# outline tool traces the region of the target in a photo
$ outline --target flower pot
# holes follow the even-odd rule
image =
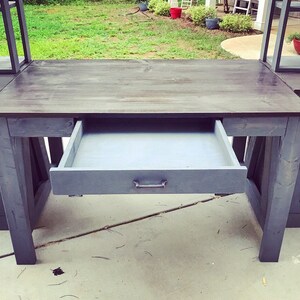
[[[205,22],[206,26],[206,28],[210,30],[217,29],[219,28],[219,18],[206,18]]]
[[[170,15],[172,19],[176,19],[181,17],[182,9],[183,8],[176,7],[172,7],[174,8],[170,8]]]
[[[143,3],[145,2],[141,2],[140,4],[139,2],[139,8],[141,12],[147,11],[148,10],[148,6],[147,2]]]
[[[300,40],[298,40],[294,38],[293,41],[294,47],[296,52],[300,55]]]

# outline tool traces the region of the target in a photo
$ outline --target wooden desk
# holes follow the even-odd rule
[[[300,82],[299,73],[292,73],[288,72],[290,73],[277,73],[278,77],[287,85],[299,96],[300,96]]]
[[[35,264],[36,258],[27,211],[24,205],[24,175],[19,167],[25,162],[21,155],[24,151],[17,145],[16,141],[35,137],[49,136],[54,137],[69,136],[75,119],[106,118],[140,118],[142,123],[146,118],[207,118],[222,121],[228,135],[241,136],[268,137],[272,151],[271,176],[265,176],[260,186],[260,197],[268,197],[268,206],[260,252],[260,261],[278,261],[279,254],[299,167],[300,157],[300,98],[270,70],[258,61],[182,60],[169,61],[161,60],[145,61],[103,60],[105,61],[37,61],[32,63],[0,92],[0,153],[1,157],[0,176],[3,202],[5,207],[16,258],[18,264]],[[256,152],[250,151],[245,163],[249,166],[249,181],[252,177],[252,154]]]

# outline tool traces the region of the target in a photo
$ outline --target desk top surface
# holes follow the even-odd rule
[[[297,73],[283,72],[285,73],[277,73],[277,74],[281,80],[287,84],[292,90],[300,96],[300,74],[299,72]]]
[[[112,114],[192,114],[204,116],[213,116],[296,115],[300,115],[300,98],[277,76],[259,61],[233,60],[228,61],[222,60],[83,60],[79,61],[34,61],[16,77],[12,77],[12,81],[7,80],[7,84],[0,93],[0,116],[32,116],[43,115],[56,116],[60,115],[73,116]]]

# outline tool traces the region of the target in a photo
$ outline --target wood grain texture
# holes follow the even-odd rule
[[[9,131],[11,136],[26,137],[45,137],[43,136],[52,137],[59,137],[70,136],[73,130],[74,122],[72,118],[8,118]]]
[[[28,215],[31,221],[34,213],[34,205],[35,207],[34,198],[34,192],[32,178],[31,173],[32,175],[30,155],[30,147],[29,138],[23,138],[17,137],[19,138],[13,137],[15,138],[11,138],[15,155],[17,162],[17,169],[19,174],[19,181],[21,190],[22,188],[22,193],[25,206],[28,210]],[[33,225],[31,222],[31,227],[33,230]]]
[[[246,166],[248,170],[247,175],[248,178],[252,179],[255,173],[257,166],[257,162],[260,154],[262,142],[263,142],[263,138],[261,137],[249,137],[248,146],[247,144],[247,149],[245,157],[245,166]]]
[[[246,194],[248,198],[254,213],[258,222],[262,229],[264,226],[265,218],[262,213],[260,205],[261,201],[261,195],[257,188],[256,184],[251,180],[247,180],[246,185]]]
[[[50,192],[51,187],[48,178],[48,171],[50,167],[48,158],[44,143],[44,138],[15,138],[11,138],[14,149],[14,154],[18,162],[18,169],[20,174],[23,174],[19,177],[20,185],[25,196],[23,198],[27,205],[24,206],[28,208],[28,213],[31,224],[31,228],[33,228],[41,212],[41,210]],[[8,226],[5,218],[5,214],[1,194],[0,195],[0,230],[7,230]],[[47,183],[48,187],[42,183]],[[46,188],[42,188],[43,185]]]
[[[252,117],[248,118],[223,118],[223,125],[228,136],[282,136],[285,132],[287,121],[287,117],[271,117],[267,118],[263,117]]]
[[[0,93],[0,115],[55,115],[82,116],[88,114],[191,114],[215,116],[268,115],[300,115],[300,100],[278,77],[263,64],[257,61],[236,60],[232,61],[213,60],[93,60],[91,61],[35,61],[28,67]]]
[[[285,73],[281,73],[281,72],[277,74],[279,78],[291,88],[294,92],[299,93],[300,91],[300,74],[298,73],[290,73],[292,72]]]
[[[0,91],[12,81],[16,76],[17,75],[7,75],[9,74],[5,75],[3,73],[0,77]],[[0,62],[2,65],[2,61],[0,57]]]
[[[36,261],[35,251],[31,234],[31,228],[23,190],[21,186],[22,182],[21,177],[22,175],[18,169],[18,163],[23,163],[16,160],[18,156],[13,150],[12,141],[10,137],[6,118],[0,118],[0,157],[1,161],[0,168],[0,179],[2,199],[10,232],[16,258],[17,264],[34,264]]]
[[[263,236],[261,244],[259,257],[262,262],[274,262],[278,261],[281,246],[291,204],[300,164],[300,118],[289,118],[287,126],[286,134],[282,137],[280,146],[278,150],[277,161],[276,167],[273,178],[269,181],[270,186],[269,193],[269,200],[265,223],[263,231]]]
[[[62,195],[104,194],[177,194],[200,193],[215,193],[219,194],[234,193],[240,193],[245,191],[245,185],[246,169],[235,167],[224,168],[189,170],[122,170],[118,171],[112,170],[103,171],[80,169],[73,169],[69,168],[63,169],[51,169],[50,174],[53,190],[53,194]],[[135,188],[133,182],[138,181],[142,184],[157,184],[167,179],[166,188],[140,189]]]

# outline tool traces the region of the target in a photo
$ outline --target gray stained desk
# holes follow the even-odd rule
[[[258,61],[174,60],[170,61],[162,60],[94,60],[92,61],[35,61],[5,86],[0,93],[0,153],[1,157],[0,174],[2,198],[16,258],[18,264],[33,264],[37,261],[31,233],[32,230],[26,204],[32,196],[32,188],[25,175],[27,141],[31,138],[72,136],[75,146],[69,150],[69,160],[76,145],[77,135],[72,132],[75,122],[78,133],[82,129],[78,125],[81,121],[93,124],[104,124],[106,132],[119,124],[118,130],[124,131],[131,126],[130,132],[139,131],[140,127],[157,131],[177,128],[178,124],[190,132],[196,131],[194,125],[216,122],[227,135],[240,137],[251,136],[253,140],[263,137],[267,140],[265,150],[269,159],[264,160],[258,177],[254,164],[258,161],[252,157],[257,156],[253,142],[249,142],[245,163],[248,168],[247,191],[249,197],[267,199],[267,207],[259,256],[261,261],[278,261],[280,250],[299,168],[300,156],[300,99],[279,77]],[[170,182],[178,173],[170,172],[172,178],[167,185],[165,180],[145,190],[149,193],[167,192],[169,188],[174,188],[175,192],[194,192],[194,188],[198,191],[196,182],[180,190]],[[131,187],[126,192],[143,193],[143,183],[135,183],[136,187]],[[109,173],[112,177],[118,184],[118,175]],[[211,172],[205,173],[204,179],[211,176]],[[231,156],[231,161],[238,161]],[[128,176],[130,169],[124,176]]]

